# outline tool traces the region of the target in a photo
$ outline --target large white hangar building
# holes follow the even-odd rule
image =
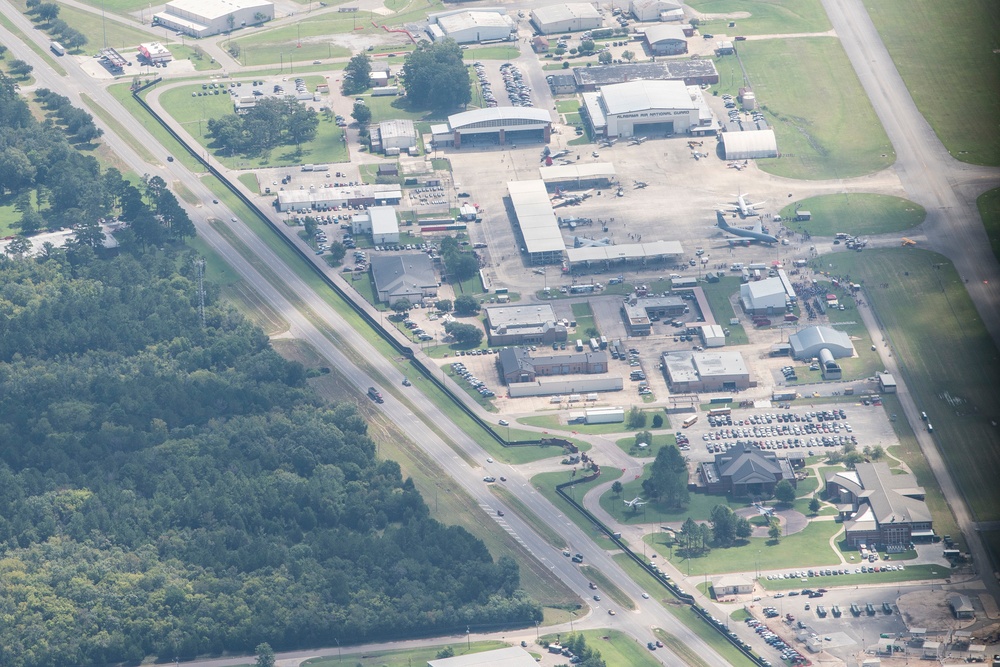
[[[504,9],[485,7],[436,13],[428,17],[430,22],[427,32],[435,42],[448,37],[459,44],[466,44],[502,40],[510,40],[516,30],[514,22]]]
[[[181,33],[201,38],[249,25],[257,25],[274,18],[274,4],[266,0],[173,0],[165,4],[164,11],[153,15],[153,24],[170,28]]]
[[[561,262],[565,251],[565,243],[544,182],[540,180],[508,182],[508,190],[516,222],[524,242],[523,251],[528,255],[529,263],[533,265],[540,265]]]
[[[598,93],[583,93],[584,109],[595,135],[624,138],[639,135],[651,136],[690,133],[715,132],[717,124],[698,87],[689,87],[680,81],[633,81],[601,87]]]
[[[725,132],[721,135],[724,153],[726,160],[740,160],[777,157],[779,155],[776,142],[776,138],[773,129]]]
[[[604,18],[592,4],[584,3],[563,3],[537,8],[531,12],[531,21],[541,34],[552,34],[591,30],[601,27]]]
[[[447,124],[439,124],[431,126],[434,145],[440,147],[451,146],[459,149],[464,145],[500,145],[535,142],[548,143],[551,134],[552,122],[549,112],[543,109],[524,107],[494,107],[463,112],[449,116]]]

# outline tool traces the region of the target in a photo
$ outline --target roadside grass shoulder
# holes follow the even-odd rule
[[[346,661],[341,661],[342,655],[309,659],[301,663],[305,667],[339,667],[348,662],[354,667],[412,667],[412,665],[425,665],[436,658],[438,653],[445,648],[451,648],[455,656],[472,655],[509,646],[507,642],[495,641],[485,641],[470,643],[460,640],[429,647],[401,650],[372,652],[359,655],[348,653]]]
[[[136,47],[141,43],[155,39],[152,33],[137,29],[112,18],[103,20],[99,12],[91,12],[83,10],[61,3],[59,17],[87,37],[88,42],[83,48],[88,52],[96,53],[105,43],[110,47],[118,49],[126,49]]]
[[[735,28],[728,28],[728,19],[718,18],[703,19],[699,25],[699,30],[702,34],[709,33],[720,33],[732,35],[745,35],[824,32],[831,29],[831,25],[819,0],[693,0],[689,5],[699,12],[707,14],[730,14],[740,12],[750,13],[750,17],[737,19]]]
[[[779,214],[784,218],[782,225],[799,233],[807,232],[814,236],[831,237],[840,232],[858,236],[903,232],[921,224],[926,217],[926,210],[917,203],[899,197],[877,194],[855,193],[840,193],[807,198],[784,207]],[[811,221],[796,221],[794,217],[797,209],[808,210],[811,214]]]
[[[601,594],[609,597],[622,608],[633,611],[637,608],[634,601],[606,575],[599,569],[590,565],[581,565],[580,572],[598,586],[597,591]]]
[[[831,548],[829,539],[843,528],[841,524],[830,521],[813,521],[802,531],[793,535],[784,536],[776,543],[768,538],[750,538],[738,546],[723,548],[713,548],[704,556],[687,559],[676,550],[669,548],[664,533],[656,533],[646,537],[647,541],[680,571],[691,576],[751,571],[757,562],[760,569],[800,568],[808,566],[840,564],[839,559]]]
[[[958,0],[946,3],[913,3],[906,0],[890,0],[868,9],[869,14],[920,112],[933,128],[951,155],[957,159],[974,164],[1000,165],[1000,128],[994,121],[1000,114],[1000,69],[996,65],[996,37],[1000,32],[1000,5],[992,0]]]
[[[895,160],[895,153],[838,39],[833,36],[787,40],[746,41],[740,48],[740,57],[759,99],[766,101],[761,107],[775,131],[783,157],[756,161],[762,170],[777,176],[808,180],[855,177],[875,172],[890,166]],[[743,84],[733,78],[732,88]]]
[[[559,415],[554,414],[548,415],[537,415],[517,419],[518,423],[530,426],[545,428],[556,431],[565,431],[573,433],[581,433],[593,435],[601,435],[630,432],[645,430],[651,422],[651,417],[656,414],[663,414],[662,408],[642,410],[648,417],[646,426],[630,430],[623,422],[607,424],[562,424]]]
[[[537,474],[531,478],[532,486],[564,513],[566,517],[578,525],[595,543],[600,549],[617,549],[616,545],[599,529],[569,503],[556,493],[555,489],[556,485],[572,480],[573,470]],[[622,474],[621,469],[604,467],[599,477],[594,480],[573,485],[567,489],[567,493],[578,502],[582,502],[584,496],[592,488],[597,485],[618,479]]]
[[[983,193],[977,200],[977,205],[994,255],[1000,262],[1000,187]]]
[[[598,650],[608,667],[654,667],[660,665],[647,651],[632,638],[616,630],[601,629],[579,631],[575,634],[582,634],[586,640],[587,646]],[[564,641],[567,636],[566,632],[559,635],[552,634],[541,637],[541,641],[555,644],[557,637]]]
[[[934,437],[956,483],[978,521],[1000,520],[1000,485],[995,484],[1000,471],[1000,434],[990,422],[1000,404],[1000,356],[953,265],[943,255],[915,248],[900,248],[823,256],[814,265],[864,284],[865,300],[871,305],[900,364],[905,380],[917,406],[928,413],[935,427]],[[937,488],[931,474],[919,481]]]
[[[257,177],[252,173],[246,172],[248,173],[243,173],[238,176],[238,180],[252,192],[259,195],[259,183]]]

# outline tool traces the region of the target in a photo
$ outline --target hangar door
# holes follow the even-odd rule
[[[667,121],[663,122],[639,123],[633,123],[633,136],[641,136],[656,137],[672,135],[674,132],[674,125],[673,121]]]

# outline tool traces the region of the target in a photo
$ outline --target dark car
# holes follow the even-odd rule
[[[174,160],[173,156],[168,156],[167,159],[168,162],[173,162]]]

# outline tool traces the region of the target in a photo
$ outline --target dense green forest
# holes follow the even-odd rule
[[[395,462],[381,460],[354,406],[322,404],[307,387],[305,369],[276,355],[264,334],[218,300],[209,286],[202,323],[193,256],[167,238],[163,248],[132,241],[113,257],[80,242],[32,256],[0,257],[0,666],[57,667],[184,658],[227,651],[250,652],[262,642],[284,649],[460,629],[491,624],[528,624],[541,619],[540,609],[519,589],[518,566],[508,558],[494,561],[481,541],[460,528],[439,524]],[[23,144],[8,126],[0,129],[0,150]],[[18,107],[0,90],[0,125]],[[127,192],[111,205],[116,212],[138,205]],[[156,201],[155,187],[141,194],[147,208]],[[161,216],[151,222],[169,231]]]

